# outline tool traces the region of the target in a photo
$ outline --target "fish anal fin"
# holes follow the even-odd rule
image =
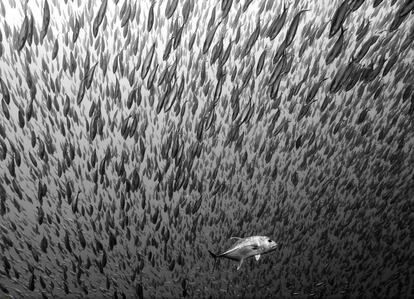
[[[237,268],[237,270],[241,270],[240,269],[243,263],[244,259],[241,259]]]
[[[260,259],[261,255],[259,254],[255,255],[256,262],[257,261]]]

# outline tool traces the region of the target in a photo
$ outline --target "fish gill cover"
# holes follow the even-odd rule
[[[0,298],[172,298],[185,297],[236,298],[345,297],[414,298],[414,155],[413,144],[414,92],[413,47],[414,31],[413,0],[274,1],[270,0],[231,0],[217,1],[48,0],[28,1],[2,0],[0,4]],[[209,252],[222,252],[232,246],[231,236],[241,238],[266,235],[279,245],[271,253],[246,260],[238,272],[236,262],[222,258],[217,265]]]

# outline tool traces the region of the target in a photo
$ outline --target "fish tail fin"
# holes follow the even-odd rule
[[[215,261],[218,257],[218,255],[209,250],[208,251],[210,254],[214,259]]]
[[[211,251],[209,249],[208,251],[210,254],[214,259],[214,263],[212,271],[214,271],[218,266],[218,264],[219,260],[217,259],[219,256]]]

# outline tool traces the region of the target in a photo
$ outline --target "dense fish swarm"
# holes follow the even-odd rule
[[[28,1],[0,0],[0,260],[0,297],[55,298],[209,297],[214,298],[338,297],[414,298],[414,152],[413,147],[414,93],[413,42],[414,36],[414,0],[273,1],[245,0],[204,1],[186,0],[149,1],[117,0],[40,0]],[[218,252],[231,244],[230,237],[243,237],[266,234],[278,243],[278,249],[257,261],[249,258],[238,272],[234,261],[222,260],[216,268],[207,250]]]

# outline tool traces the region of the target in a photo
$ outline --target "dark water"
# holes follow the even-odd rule
[[[236,298],[414,298],[414,152],[413,148],[414,92],[413,46],[414,32],[413,2],[408,0],[360,1],[209,1],[178,0],[160,1],[16,1],[8,0],[0,2],[0,92],[2,104],[0,116],[0,298]],[[217,265],[207,251],[222,252],[235,243],[230,237],[268,236],[278,243],[278,248],[257,260],[249,257],[237,271],[238,262],[222,258]]]

